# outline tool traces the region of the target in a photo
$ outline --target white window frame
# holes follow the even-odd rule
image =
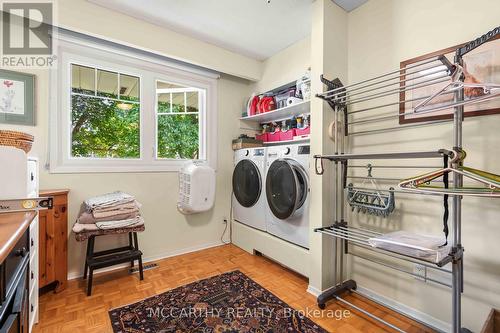
[[[198,161],[203,161],[215,169],[217,168],[217,80],[218,76],[212,73],[147,56],[142,53],[118,50],[111,46],[98,43],[93,40],[59,35],[57,39],[57,67],[50,71],[50,126],[49,169],[51,173],[91,173],[114,172],[177,172],[188,160],[157,158],[156,89],[156,81],[168,82],[197,89],[204,92],[204,107],[199,110],[200,132],[200,157]],[[140,81],[140,134],[141,156],[137,159],[107,158],[84,158],[71,156],[71,63],[117,72],[138,77]]]
[[[185,88],[156,89],[155,112],[155,158],[158,160],[170,160],[167,158],[158,157],[158,117],[164,115],[169,116],[187,114],[197,114],[199,121],[199,143],[198,154],[200,159],[202,160],[206,159],[206,140],[201,139],[206,136],[204,122],[205,124],[206,106],[206,91],[204,90],[192,87]],[[170,93],[170,106],[172,111],[172,94],[177,93],[184,93],[184,100],[185,112],[177,113],[173,112],[165,113],[158,113],[158,95],[163,93]],[[198,112],[192,113],[187,112],[187,106],[186,93],[190,92],[198,92]],[[166,83],[175,84],[174,82],[161,80],[156,80],[156,85],[157,87],[159,82]]]

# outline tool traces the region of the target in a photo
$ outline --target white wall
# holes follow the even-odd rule
[[[311,43],[312,57],[311,76],[312,80],[311,84],[312,96],[322,92],[326,89],[319,79],[320,75],[324,74],[326,78],[331,79],[338,76],[344,82],[347,78],[347,13],[330,0],[318,0],[313,3],[313,20]],[[328,288],[334,283],[333,264],[333,258],[334,250],[332,238],[313,231],[314,228],[330,225],[334,222],[334,200],[332,184],[334,175],[333,164],[325,163],[325,171],[323,175],[316,175],[314,168],[314,159],[311,158],[310,178],[311,184],[310,233],[310,253],[311,257],[310,268],[309,290],[313,293],[317,293]],[[334,145],[327,135],[327,130],[334,114],[330,107],[319,98],[312,98],[311,103],[311,155],[334,154]]]
[[[399,68],[399,62],[404,60],[471,40],[497,26],[500,18],[500,2],[484,0],[477,1],[457,0],[440,1],[422,0],[371,0],[348,15],[348,75],[350,83]],[[500,206],[498,200],[488,199],[464,198],[463,203],[463,244],[465,248],[465,292],[463,296],[463,325],[478,332],[491,307],[500,308],[500,258],[495,254],[500,252],[498,237],[500,233]],[[409,278],[361,260],[354,260],[352,264],[354,271],[353,276],[360,285],[448,323],[451,315],[451,295],[449,290]],[[397,210],[387,221],[356,214],[349,219],[365,226],[377,227],[383,230],[404,229],[422,233],[442,235],[442,198],[403,195],[396,195]],[[432,150],[439,148],[452,148],[452,128],[450,124],[365,136],[355,136],[349,141],[354,151],[409,151]],[[498,129],[500,115],[494,116],[467,118],[464,125],[464,148],[467,152],[466,165],[500,174],[500,149],[498,143]],[[411,170],[406,173],[375,170],[374,176],[401,177],[417,174],[423,170]],[[387,122],[383,126],[399,126],[395,120]],[[421,164],[439,165],[443,162],[426,161]]]
[[[297,80],[300,77],[311,67],[311,38],[307,37],[291,45],[278,53],[262,62],[262,69],[261,78],[254,84],[252,88],[254,92],[261,93],[268,91]]]
[[[48,108],[49,82],[47,70],[26,71],[36,75],[36,127],[0,124],[0,129],[15,129],[35,135],[35,142],[30,155],[40,157],[40,185],[42,189],[69,188],[69,217],[68,226],[70,230],[76,218],[81,202],[88,197],[117,190],[122,190],[136,196],[143,205],[142,212],[146,222],[146,232],[139,234],[139,242],[145,260],[166,256],[210,246],[221,244],[220,238],[224,229],[223,218],[228,218],[230,211],[231,179],[233,154],[230,141],[239,134],[238,119],[244,100],[250,93],[249,81],[224,74],[218,82],[218,128],[223,130],[218,130],[218,159],[216,200],[214,208],[209,212],[186,217],[177,211],[176,206],[178,191],[178,173],[117,173],[95,174],[50,174],[43,167],[47,160],[47,154],[49,126]],[[174,51],[166,48],[166,43],[159,43],[165,38],[173,38],[172,32],[104,9],[81,0],[72,0],[59,3],[59,17],[66,27],[75,27],[79,30],[96,35],[109,37],[128,44],[162,53]],[[203,59],[205,65],[221,70],[231,71],[231,65],[247,69],[250,77],[260,70],[260,63],[201,42],[176,34],[172,44],[179,46],[186,42],[190,48],[176,54],[176,58],[189,54],[185,60],[200,63]],[[74,240],[74,236],[70,231],[68,246],[68,268],[70,277],[78,276],[82,273],[85,248],[85,243],[79,243]],[[104,248],[125,241],[125,238],[107,236],[97,240],[97,247]]]

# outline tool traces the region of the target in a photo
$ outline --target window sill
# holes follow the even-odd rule
[[[156,173],[175,172],[179,172],[185,163],[189,162],[189,160],[182,160],[180,161],[169,161],[165,163],[160,163],[152,165],[128,165],[124,164],[118,165],[104,165],[100,162],[99,165],[91,165],[89,164],[85,165],[81,164],[75,165],[65,165],[49,166],[49,173],[54,174],[74,174],[97,173]],[[211,163],[207,164],[213,167]]]

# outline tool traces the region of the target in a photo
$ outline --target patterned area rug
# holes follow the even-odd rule
[[[292,308],[261,286],[239,271],[233,271],[192,283],[152,297],[139,302],[109,311],[114,333],[137,332],[202,332],[206,333],[217,332],[237,333],[242,332],[301,332],[308,333],[317,332],[321,333],[328,332]]]

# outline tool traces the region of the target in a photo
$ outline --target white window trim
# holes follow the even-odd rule
[[[205,91],[206,108],[200,115],[200,158],[213,168],[217,168],[217,76],[210,72],[204,73],[197,69],[187,72],[185,67],[166,61],[161,61],[156,58],[121,50],[117,50],[107,45],[102,45],[94,42],[66,36],[58,36],[57,44],[58,54],[57,67],[50,71],[50,96],[49,100],[50,120],[49,168],[51,173],[94,173],[117,172],[176,172],[185,164],[187,160],[156,158],[156,106],[152,104],[156,102],[156,81],[165,81],[196,88]],[[77,158],[71,157],[70,122],[70,70],[57,70],[68,66],[73,63],[110,70],[139,77],[141,81],[140,97],[141,103],[140,125],[141,149],[141,159],[125,159]],[[144,94],[146,90],[153,92],[155,97],[152,101],[144,99]],[[111,58],[109,51],[114,53]]]

